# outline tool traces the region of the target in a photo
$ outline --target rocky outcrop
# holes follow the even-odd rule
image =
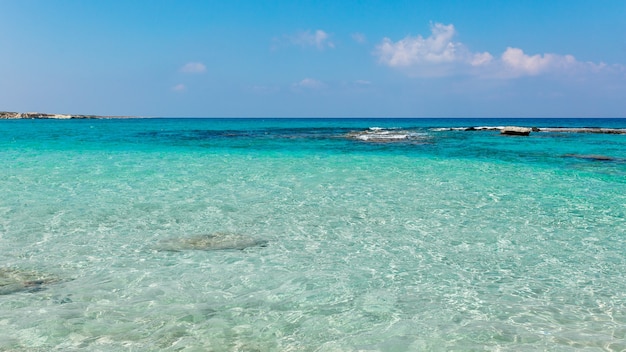
[[[531,128],[512,126],[506,126],[508,127],[503,127],[499,132],[503,135],[510,135],[523,136],[527,136],[531,133]]]
[[[128,116],[109,116],[87,115],[60,114],[54,114],[34,112],[27,112],[25,113],[0,111],[0,119],[87,119],[110,118],[128,118]]]
[[[606,128],[592,127],[572,128],[554,127],[552,128],[540,128],[539,130],[542,132],[550,132],[573,133],[588,133],[609,134],[626,134],[626,129]]]
[[[539,127],[498,126],[474,126],[472,127],[466,127],[434,128],[430,131],[440,132],[441,131],[499,131],[504,135],[528,135],[532,132],[566,133],[585,133],[608,134],[626,134],[626,128],[612,128],[590,127],[571,128],[567,127],[545,127],[537,128]]]

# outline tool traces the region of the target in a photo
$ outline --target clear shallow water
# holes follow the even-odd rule
[[[49,283],[0,296],[0,350],[31,351],[64,350],[276,351],[569,350],[624,350],[626,344],[626,135],[534,133],[529,137],[503,137],[496,132],[432,131],[439,127],[519,125],[545,127],[626,127],[626,120],[279,120],[148,119],[144,120],[0,121],[0,268],[40,273],[56,278]],[[174,252],[157,250],[160,241],[221,232],[240,234],[268,242],[266,246],[211,251],[189,250]],[[349,132],[366,131],[371,127],[410,132],[414,138],[401,142],[375,143],[345,138]],[[607,155],[615,160],[602,162],[568,155]]]

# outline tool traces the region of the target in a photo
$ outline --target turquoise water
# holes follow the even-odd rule
[[[441,127],[521,125],[544,127],[626,127],[626,119],[577,120],[311,119],[135,119],[127,120],[0,120],[0,271],[25,279],[0,293],[0,350],[17,351],[418,351],[439,350],[536,351],[622,351],[626,347],[626,135],[533,132],[529,137],[505,137],[493,131],[441,131]],[[234,234],[257,241],[242,249],[161,251],[163,243],[218,233]],[[406,139],[383,142],[347,138],[353,132],[407,135]],[[611,160],[596,160],[588,155],[603,155]]]

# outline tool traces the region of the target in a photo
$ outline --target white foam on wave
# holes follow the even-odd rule
[[[382,132],[380,133],[364,134],[357,136],[356,135],[356,139],[367,141],[370,140],[397,140],[408,139],[410,135],[406,134],[391,134],[387,132]]]

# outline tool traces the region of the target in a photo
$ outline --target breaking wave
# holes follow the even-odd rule
[[[353,131],[346,134],[346,138],[369,142],[397,142],[401,141],[418,142],[423,142],[429,138],[428,133],[419,132],[397,128],[391,128],[371,127],[366,130],[360,131]]]

